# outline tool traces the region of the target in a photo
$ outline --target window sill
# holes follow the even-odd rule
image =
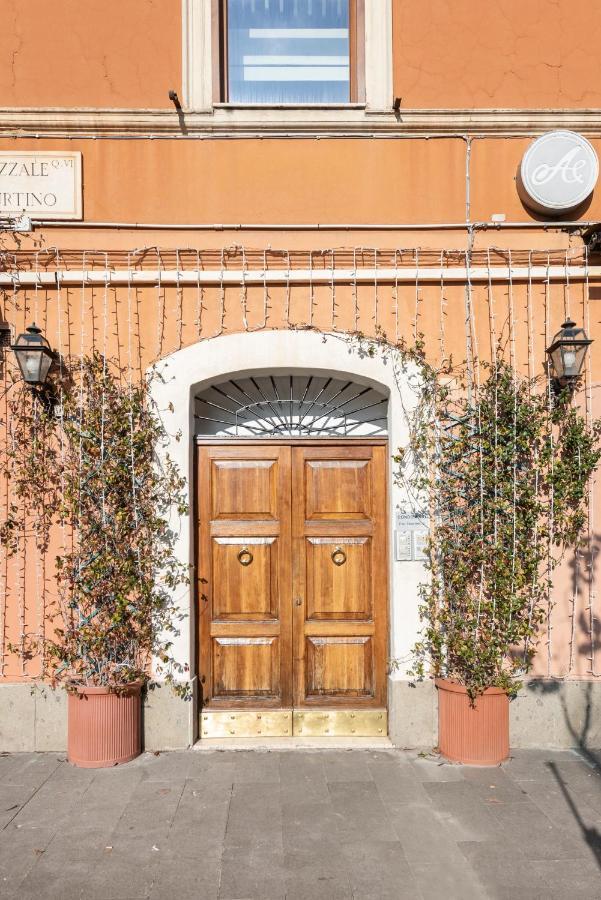
[[[326,105],[291,105],[214,103],[211,107],[203,111],[186,110],[186,116],[202,118],[210,128],[232,129],[238,131],[268,132],[292,130],[302,132],[329,131],[347,128],[370,128],[376,118],[378,124],[389,120],[390,124],[398,124],[393,110],[373,110],[364,104]],[[187,118],[186,122],[191,124],[191,119]]]
[[[365,103],[330,104],[312,103],[297,104],[277,103],[223,103],[213,103],[213,109],[238,110],[251,110],[255,109],[264,110],[278,109],[289,110],[363,110],[367,107]]]

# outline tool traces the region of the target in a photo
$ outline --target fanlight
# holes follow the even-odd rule
[[[236,378],[210,386],[196,397],[195,412],[198,434],[220,436],[254,437],[258,438],[269,437],[385,436],[387,432],[388,398],[373,387],[336,377],[324,375],[257,374]]]

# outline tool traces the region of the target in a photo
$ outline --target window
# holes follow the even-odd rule
[[[221,52],[220,57],[219,87],[220,99],[233,104],[346,104],[363,100],[363,41],[357,41],[357,35],[364,33],[363,18],[363,0],[223,0],[220,9]]]
[[[392,0],[228,0],[182,0],[182,100],[187,111],[211,115],[214,126],[226,129],[244,123],[259,129],[276,121],[340,126],[344,123],[368,122],[373,114],[392,114],[393,95],[392,72]],[[281,37],[282,28],[288,34],[301,29],[311,36]],[[250,29],[263,31],[262,38],[250,36]],[[335,29],[336,35],[322,36],[329,29]],[[269,57],[268,61],[258,62],[252,57]],[[228,63],[230,54],[232,69],[231,78]]]

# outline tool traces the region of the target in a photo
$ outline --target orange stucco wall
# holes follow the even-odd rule
[[[465,146],[461,140],[405,141],[245,139],[229,140],[74,140],[69,141],[69,150],[83,150],[84,217],[91,221],[202,223],[232,222],[283,223],[343,222],[366,223],[409,221],[462,221],[465,217]],[[0,140],[0,149],[64,149],[64,140]]]
[[[163,107],[171,105],[168,96],[169,89],[181,89],[181,4],[178,0],[63,0],[54,3],[44,0],[2,0],[2,25],[0,32],[0,106],[51,107]]]
[[[570,0],[526,0],[499,0],[477,3],[472,0],[394,0],[394,75],[395,95],[402,97],[402,106],[408,108],[574,108],[600,107],[601,103],[597,49],[601,38],[601,24],[596,0],[582,0],[576,5]]]
[[[458,137],[366,140],[362,139],[204,139],[133,140],[113,139],[0,139],[0,150],[82,150],[83,156],[84,219],[91,222],[185,223],[265,223],[270,224],[327,223],[370,224],[466,222],[466,141]],[[536,218],[522,204],[514,187],[517,168],[531,137],[472,139],[469,172],[470,221],[490,221],[491,215],[503,213],[510,222],[533,222]],[[601,219],[601,190],[596,190],[590,203],[570,218]],[[590,140],[601,155],[601,137]]]
[[[544,0],[505,0],[479,4],[476,16],[473,0],[393,0],[394,24],[394,90],[405,108],[537,108],[587,108],[601,105],[597,55],[601,31],[596,0],[583,0],[576,8],[571,0],[557,0],[553,5]],[[168,107],[168,89],[181,90],[181,0],[62,0],[56,3],[45,0],[3,0],[0,36],[0,100],[1,106]]]

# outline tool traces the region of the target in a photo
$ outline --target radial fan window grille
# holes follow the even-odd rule
[[[228,380],[205,388],[195,399],[196,433],[204,436],[272,437],[385,436],[387,432],[388,399],[384,394],[371,387],[342,378],[313,375],[272,375],[258,374]]]

